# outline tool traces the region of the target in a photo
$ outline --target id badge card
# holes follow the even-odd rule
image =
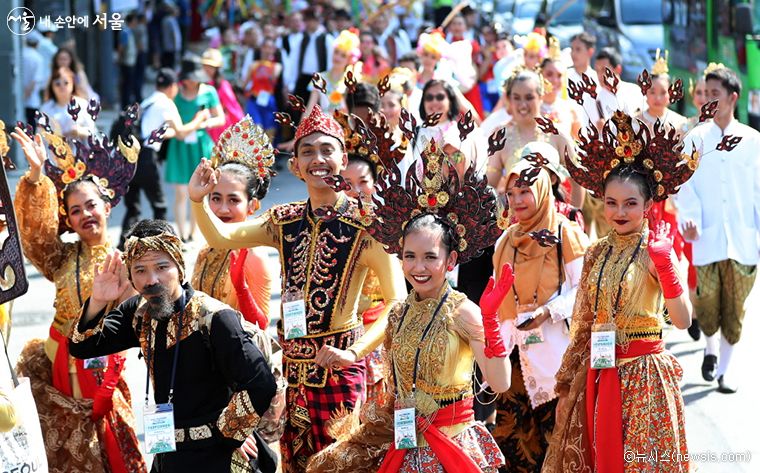
[[[256,99],[256,104],[261,107],[266,107],[268,106],[270,101],[271,95],[269,92],[264,91],[260,91]]]
[[[106,368],[108,357],[106,356],[102,356],[100,357],[90,358],[83,361],[84,368],[92,370],[101,370]]]
[[[529,331],[521,330],[517,331],[520,337],[520,339],[523,345],[527,345],[545,342],[542,327],[538,326],[537,328]],[[518,326],[533,316],[534,312],[535,311],[523,312],[518,314],[516,322],[516,326]]]
[[[394,410],[394,445],[397,450],[417,448],[416,420],[415,415],[415,408],[405,408]]]
[[[305,336],[307,333],[305,303],[301,289],[294,288],[289,290],[282,296],[283,328],[285,339],[288,340]]]
[[[176,449],[175,426],[173,414],[173,406],[170,404],[154,404],[144,406],[143,413],[145,442],[147,449],[147,453],[153,454],[158,453],[174,452]]]
[[[615,352],[616,326],[612,323],[605,323],[603,324],[595,324],[592,329],[591,336],[591,352],[590,361],[592,369],[599,369],[612,368],[616,367]]]

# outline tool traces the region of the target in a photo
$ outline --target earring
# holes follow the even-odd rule
[[[644,218],[649,218],[650,211],[648,210],[647,209],[644,213]]]
[[[448,265],[447,270],[448,271],[452,271],[454,268],[454,266],[452,265]]]

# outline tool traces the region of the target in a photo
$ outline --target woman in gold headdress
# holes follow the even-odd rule
[[[114,248],[107,232],[107,219],[111,211],[111,203],[127,189],[104,188],[103,179],[111,186],[123,181],[115,158],[96,152],[88,157],[88,167],[65,144],[62,137],[45,131],[41,126],[46,139],[53,149],[62,150],[65,157],[58,160],[58,168],[52,166],[46,169],[48,176],[40,173],[48,153],[39,134],[33,139],[18,127],[12,135],[22,146],[31,169],[19,181],[14,202],[24,254],[43,276],[56,285],[55,314],[47,340],[33,339],[23,349],[16,368],[19,375],[29,377],[37,405],[50,471],[137,472],[146,470],[135,431],[130,392],[122,375],[124,357],[118,353],[105,359],[77,360],[70,355],[68,348],[70,325],[91,293],[94,266],[102,264]],[[123,167],[127,184],[133,173],[139,147],[131,150],[120,144],[121,149],[128,157]],[[113,174],[96,177],[91,173],[94,161],[106,158],[113,159]],[[64,231],[74,231],[80,239],[75,242],[64,242],[58,234]],[[137,293],[131,287],[123,300]]]

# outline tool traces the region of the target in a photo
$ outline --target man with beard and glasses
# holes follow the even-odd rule
[[[257,438],[253,431],[261,415],[267,410],[275,393],[275,381],[262,354],[242,327],[239,314],[227,305],[193,289],[185,280],[185,267],[180,240],[169,223],[159,220],[143,220],[135,225],[127,236],[123,264],[118,251],[108,256],[102,268],[95,266],[92,296],[84,303],[80,318],[73,323],[70,348],[72,355],[79,358],[91,358],[118,352],[133,347],[141,347],[152,382],[146,390],[146,442],[150,453],[153,443],[148,426],[163,421],[164,439],[160,438],[160,429],[156,431],[155,439],[169,442],[154,458],[151,472],[184,472],[188,471],[229,472],[235,466],[249,472],[247,462],[258,457]],[[140,293],[114,308],[108,307],[108,301],[117,300],[127,289],[130,283]],[[154,389],[155,405],[149,405],[147,390]],[[176,444],[176,452],[171,449],[172,439]],[[122,276],[124,264],[128,281]]]

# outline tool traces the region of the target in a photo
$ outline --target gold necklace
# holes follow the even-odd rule
[[[513,152],[514,163],[518,163],[521,158],[521,154],[525,144],[523,144],[521,132],[518,124],[514,122],[513,133],[509,133],[509,142]],[[549,136],[542,132],[536,128],[534,128],[536,139],[535,141],[544,142],[549,142]]]

